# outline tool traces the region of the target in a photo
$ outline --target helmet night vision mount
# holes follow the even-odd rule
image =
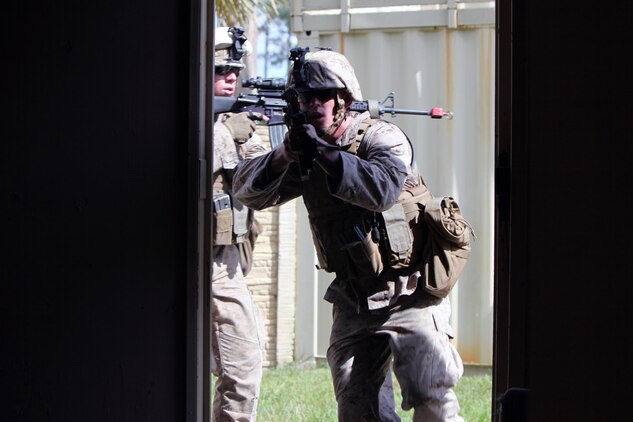
[[[240,61],[242,57],[246,52],[244,48],[244,45],[247,39],[244,33],[244,29],[238,26],[228,28],[228,31],[231,35],[233,39],[233,44],[228,50],[229,59],[236,62]]]

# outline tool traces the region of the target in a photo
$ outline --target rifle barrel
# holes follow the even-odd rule
[[[431,111],[426,110],[404,109],[385,107],[384,109],[384,113],[397,114],[422,115],[431,115]]]
[[[431,111],[425,110],[401,109],[385,106],[381,103],[377,103],[377,111],[380,116],[386,113],[392,114],[392,116],[398,114],[423,115],[431,115]],[[371,114],[377,112],[370,110],[370,101],[354,101],[350,107],[350,110],[359,112],[370,111]]]

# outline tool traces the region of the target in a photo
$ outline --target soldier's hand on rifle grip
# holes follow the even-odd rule
[[[291,142],[289,132],[287,132],[282,145],[278,148],[276,148],[280,150],[280,155],[283,156],[286,162],[289,163],[298,161],[299,159],[297,152],[292,149]]]
[[[294,152],[299,155],[301,160],[305,160],[306,162],[310,162],[318,156],[317,146],[315,141],[316,133],[312,125],[303,124],[291,128],[288,133],[290,138],[289,145]],[[310,135],[306,130],[308,127],[313,129],[314,136]]]
[[[289,127],[287,138],[288,138],[287,146],[296,154],[303,154],[305,135],[305,129],[300,125]]]
[[[238,142],[245,142],[251,138],[256,129],[256,124],[252,119],[251,112],[243,112],[239,113],[227,113],[223,118],[223,122],[227,127],[231,133],[232,137]]]
[[[307,124],[303,126],[306,132],[306,137],[316,146],[316,155],[313,162],[320,166],[330,177],[337,178],[341,176],[342,170],[342,161],[340,155],[340,148],[336,145],[331,144],[319,137],[314,126]]]
[[[317,157],[318,153],[314,140],[307,135],[305,128],[312,125],[300,124],[292,125],[288,132],[288,146],[297,156],[302,179],[302,180],[308,180],[310,171],[312,168],[312,161]]]

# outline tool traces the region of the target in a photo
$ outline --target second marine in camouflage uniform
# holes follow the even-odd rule
[[[213,422],[255,421],[262,376],[263,348],[263,327],[258,308],[252,297],[244,277],[249,269],[249,252],[245,254],[240,252],[252,249],[254,240],[250,231],[253,220],[253,213],[233,198],[232,180],[235,169],[240,160],[263,154],[267,151],[255,131],[255,124],[247,118],[247,113],[219,115],[214,125],[213,154],[213,176],[214,228],[211,297],[211,315],[212,371],[217,376],[213,404]],[[216,28],[215,45],[215,69],[214,96],[233,96],[239,73],[244,66],[241,57],[248,45],[243,43],[241,28]]]

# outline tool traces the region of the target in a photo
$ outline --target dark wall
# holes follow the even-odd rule
[[[187,267],[187,169],[190,11],[186,2],[127,0],[115,1],[9,2],[2,9],[2,102],[0,192],[2,202],[0,316],[2,342],[0,412],[2,421],[181,421],[185,411],[185,302]]]
[[[630,25],[631,5],[623,2],[600,6],[573,2],[529,1],[498,1],[499,25],[498,124],[498,233],[496,342],[495,351],[497,395],[514,386],[529,389],[526,412],[529,421],[592,421],[625,420],[630,413],[630,387],[633,377],[631,315],[633,245],[629,234],[632,160],[629,145],[631,141],[633,70],[627,56],[631,39]]]

